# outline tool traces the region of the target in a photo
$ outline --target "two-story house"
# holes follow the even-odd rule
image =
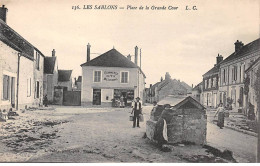
[[[54,89],[58,84],[58,65],[57,58],[55,54],[55,50],[53,48],[52,55],[53,56],[47,57],[47,55],[44,59],[44,82],[43,80],[44,88],[44,96],[47,95],[47,98],[50,103],[54,102],[53,101],[54,93]]]
[[[87,50],[87,62],[81,65],[82,69],[82,75],[81,98],[81,105],[94,105],[111,106],[112,99],[118,99],[122,96],[126,98],[128,103],[132,101],[134,98],[139,97],[143,100],[143,96],[145,87],[145,75],[137,64],[137,57],[138,49],[136,46],[135,55],[135,64],[128,58],[127,58],[115,49],[114,48],[99,56],[91,60],[90,59],[90,45],[88,45]]]
[[[220,83],[219,88],[220,98],[223,102],[225,105],[227,102],[227,98],[230,98],[232,102],[233,101],[232,105],[233,109],[244,108],[246,107],[246,104],[245,104],[247,100],[244,94],[244,82],[245,70],[247,70],[250,65],[260,56],[260,39],[257,39],[245,45],[240,41],[237,40],[234,44],[235,44],[235,52],[233,53],[220,63]]]
[[[38,106],[42,104],[42,87],[43,69],[44,55],[35,47],[10,27],[6,23],[6,15],[7,9],[4,5],[0,9],[0,29],[1,51],[0,64],[1,62],[0,71],[0,79],[3,84],[0,89],[1,95],[1,107],[12,107],[17,109],[26,107],[31,106]]]
[[[216,58],[216,63],[213,68],[212,68],[207,72],[203,75],[203,95],[203,105],[207,107],[209,107],[216,108],[219,103],[222,102],[219,98],[218,92],[219,82],[219,64],[223,61],[223,57],[220,55],[219,54]]]

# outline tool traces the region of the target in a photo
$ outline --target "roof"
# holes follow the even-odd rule
[[[14,49],[22,53],[21,54],[21,55],[30,59],[34,59],[34,49],[35,49],[43,56],[44,56],[40,51],[25,39],[10,27],[2,20],[0,18],[0,40],[2,41],[9,46]]]
[[[185,99],[186,96],[181,95],[179,96],[173,95],[175,96],[168,96],[163,99],[157,103],[159,104],[157,105],[171,104],[169,105],[173,106]]]
[[[192,91],[199,90],[201,85],[202,85],[202,82],[201,82],[195,86],[192,90]]]
[[[186,109],[184,108],[195,108],[200,109],[205,111],[205,107],[193,98],[190,96],[187,97],[172,107],[176,109],[182,108]]]
[[[119,52],[115,49],[114,48],[97,57],[85,63],[81,64],[81,66],[94,66],[111,67],[115,67],[132,68],[136,68],[140,69],[145,78],[145,75],[141,69],[140,67],[139,67],[134,63]]]
[[[260,57],[258,57],[248,68],[245,72],[246,73],[251,70],[254,66],[260,62]]]
[[[82,82],[82,76],[78,76],[77,82]]]
[[[44,60],[44,73],[47,74],[53,74],[54,73],[54,69],[56,60],[56,57],[45,57]]]
[[[72,70],[58,70],[58,80],[59,82],[63,82],[70,81],[72,72]]]
[[[260,49],[260,38],[259,38],[255,40],[242,47],[238,52],[235,52],[233,53],[224,60],[221,62],[220,63],[220,64],[224,64],[233,60],[237,58],[241,58],[245,56],[248,53],[250,53]]]
[[[208,71],[204,74],[203,73],[203,77],[207,76],[218,73],[219,71],[219,65],[216,65]]]

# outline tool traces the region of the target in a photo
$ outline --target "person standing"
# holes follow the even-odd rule
[[[133,127],[134,129],[137,123],[137,127],[139,127],[140,129],[139,122],[139,117],[141,113],[142,115],[142,102],[141,104],[140,99],[141,98],[137,97],[135,103],[134,101],[133,109],[131,113],[132,115],[134,112],[133,123]]]
[[[214,119],[218,114],[218,119],[217,126],[221,127],[219,128],[222,129],[223,129],[224,125],[224,121],[225,113],[224,115],[225,110],[222,103],[220,103],[218,108],[214,116]]]

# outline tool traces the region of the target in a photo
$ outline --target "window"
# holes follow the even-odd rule
[[[40,68],[40,55],[37,51],[36,53],[36,69],[39,70]]]
[[[6,75],[3,75],[3,100],[9,100],[10,96],[10,77]]]
[[[207,89],[207,80],[205,80],[205,84],[204,85],[205,89]]]
[[[31,78],[27,79],[27,97],[30,97],[31,95]]]
[[[101,82],[101,71],[94,71],[94,82]]]
[[[121,83],[128,83],[128,72],[121,72]]]
[[[223,69],[223,83],[226,83],[226,71],[227,70]]]
[[[39,81],[36,81],[35,86],[35,90],[36,94],[35,92],[35,98],[39,98],[40,94],[39,96],[40,89],[39,91]]]
[[[232,71],[232,75],[233,79],[231,80],[236,81],[237,79],[237,66],[234,66],[233,70]]]
[[[211,88],[211,78],[209,79],[208,88]]]
[[[213,83],[212,87],[216,87],[217,81],[216,83],[216,78],[213,78]]]

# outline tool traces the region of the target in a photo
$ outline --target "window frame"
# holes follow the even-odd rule
[[[11,77],[9,75],[3,74],[3,84],[2,99],[4,101],[9,101],[10,99],[10,92],[11,94],[10,89],[11,87],[10,82],[11,84],[10,79]],[[5,90],[4,92],[5,86],[4,82],[5,84],[4,77],[7,77],[7,86],[6,84],[7,88],[6,95],[8,96],[5,96]]]
[[[128,84],[129,82],[129,71],[120,71],[120,83],[123,84]],[[123,73],[127,73],[127,82],[122,82],[122,77],[123,79],[122,75]]]
[[[93,70],[93,83],[101,83],[102,81],[102,70]],[[95,72],[100,72],[100,78],[99,82],[95,81]]]

